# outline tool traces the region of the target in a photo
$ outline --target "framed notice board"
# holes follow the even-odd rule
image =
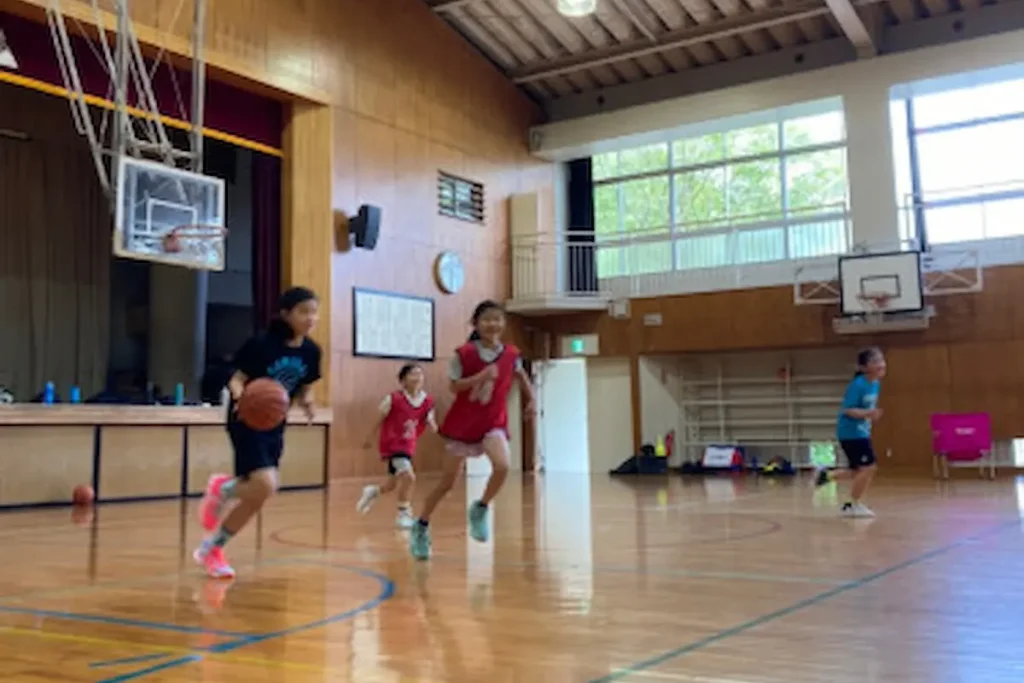
[[[435,361],[435,306],[432,298],[353,287],[353,356],[428,361]]]

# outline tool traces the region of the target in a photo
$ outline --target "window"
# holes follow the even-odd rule
[[[471,222],[482,223],[484,220],[483,185],[447,174],[439,171],[438,191],[439,205],[439,214]]]
[[[892,108],[898,191],[904,204],[902,233],[922,237],[929,245],[1024,235],[1024,223],[1020,218],[1024,205],[1024,158],[1011,150],[1024,136],[1024,64],[1004,67],[898,86]]]
[[[596,155],[592,158],[599,278],[816,257],[840,253],[847,249],[847,180],[844,119],[840,101],[836,99],[694,126],[692,133],[669,142]]]

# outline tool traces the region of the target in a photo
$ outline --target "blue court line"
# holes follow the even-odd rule
[[[148,662],[169,657],[171,653],[154,653],[139,656],[94,662],[89,664],[89,668],[99,668],[115,666]]]
[[[27,608],[0,605],[0,613],[20,614],[46,617],[63,620],[98,623],[119,626],[144,628],[148,629],[190,634],[221,636],[232,638],[247,637],[254,634],[249,633],[208,629],[199,627],[131,619],[109,616]]]
[[[666,662],[695,652],[722,641],[816,605],[842,594],[858,589],[900,571],[925,562],[988,537],[996,535],[1012,527],[1021,528],[1021,519],[1015,519],[974,535],[930,551],[795,603],[791,605],[761,616],[701,639],[644,660],[636,662],[602,677],[592,679],[587,683],[612,683],[660,665]]]
[[[308,561],[300,564],[311,564],[342,569],[377,581],[380,586],[380,591],[374,598],[350,610],[319,620],[263,634],[245,634],[233,640],[197,649],[197,653],[206,652],[213,654],[221,654],[271,640],[289,636],[348,620],[376,608],[394,595],[395,585],[389,578],[377,572],[352,566]],[[137,671],[101,680],[96,683],[124,683],[142,678],[151,674],[201,661],[203,657],[200,653],[179,658]]]
[[[198,655],[188,655],[169,661],[154,665],[145,669],[116,677],[105,679],[98,683],[121,683],[125,681],[135,680],[144,676],[200,661],[202,657]]]

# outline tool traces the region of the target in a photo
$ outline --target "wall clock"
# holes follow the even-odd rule
[[[460,257],[455,251],[443,251],[437,257],[434,264],[434,276],[439,287],[445,294],[455,294],[462,290],[465,283],[464,267]]]

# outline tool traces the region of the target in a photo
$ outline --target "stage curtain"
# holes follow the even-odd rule
[[[56,108],[52,114],[32,98],[18,96],[18,89],[7,87],[0,94],[5,106],[0,114],[0,383],[13,391],[18,401],[30,401],[49,380],[55,382],[59,394],[67,400],[70,385],[79,385],[84,398],[104,387],[108,363],[110,317],[111,217],[88,148],[70,127],[70,115],[65,107]]]

